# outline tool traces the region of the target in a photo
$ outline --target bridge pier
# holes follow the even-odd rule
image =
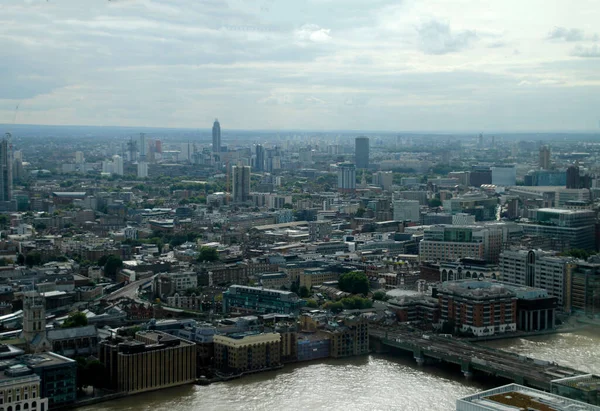
[[[473,373],[471,369],[470,364],[469,362],[463,362],[461,365],[461,370],[463,374],[466,379],[470,379],[473,375]]]
[[[421,366],[425,363],[425,359],[420,349],[415,349],[414,352],[414,357],[418,365]]]

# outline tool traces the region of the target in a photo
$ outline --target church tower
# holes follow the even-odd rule
[[[25,292],[23,296],[23,325],[21,337],[26,340],[28,347],[33,351],[48,345],[46,337],[45,301],[43,296],[42,296],[36,291]]]

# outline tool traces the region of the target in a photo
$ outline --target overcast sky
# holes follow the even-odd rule
[[[600,130],[600,4],[598,0],[508,0],[486,1],[464,0],[255,0],[0,0],[0,123],[12,123],[19,103],[16,123],[188,127],[208,128],[218,116],[224,129],[335,129],[408,131],[519,131]]]

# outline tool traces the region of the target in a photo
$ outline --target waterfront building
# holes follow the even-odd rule
[[[48,399],[48,406],[51,408],[72,403],[77,399],[77,361],[52,352],[21,356],[18,360],[29,368],[40,377],[40,396]]]
[[[543,331],[555,328],[556,320],[557,298],[550,296],[546,290],[539,288],[521,286],[505,285],[508,289],[512,291],[517,298],[517,329],[523,331],[529,332],[536,331]]]
[[[356,168],[361,169],[365,169],[369,168],[369,138],[363,136],[355,138],[355,160]]]
[[[590,374],[585,374],[553,380],[551,383],[551,393],[558,395],[597,406],[600,406],[600,378],[598,375]]]
[[[496,227],[470,226],[436,225],[425,229],[423,239],[419,245],[419,253],[422,261],[437,261],[441,262],[454,261],[465,257],[483,260],[493,263],[497,262],[502,248],[503,236],[502,230]]]
[[[213,337],[214,347],[214,364],[216,369],[225,372],[241,373],[272,368],[281,365],[281,335],[275,332],[269,333],[261,333],[252,332],[239,333],[224,335],[216,335]]]
[[[539,288],[547,290],[550,296],[557,298],[558,307],[565,311],[570,311],[569,305],[570,297],[568,291],[568,277],[573,264],[573,259],[571,258],[557,256],[556,253],[539,250],[506,250],[501,253],[499,265],[503,282],[511,284],[520,285]]]
[[[352,315],[346,316],[339,316],[334,321],[330,321],[323,331],[328,334],[330,338],[330,357],[337,358],[360,355],[369,353],[369,326],[368,322],[364,317]]]
[[[0,375],[0,410],[16,410],[47,411],[49,403],[48,398],[43,398],[41,394],[40,377],[32,372],[29,368],[20,365],[17,365],[6,368]]]
[[[570,307],[572,312],[582,314],[590,318],[600,318],[600,263],[593,257],[587,262],[578,260],[571,273],[570,280]]]
[[[462,332],[470,332],[476,336],[483,336],[516,331],[517,327],[517,299],[513,292],[504,285],[487,281],[469,280],[451,281],[443,283],[437,291],[441,311],[440,316],[440,324],[443,328],[445,323],[451,325]]]
[[[99,359],[106,367],[110,385],[116,390],[132,394],[191,383],[196,380],[196,346],[193,342],[158,331],[142,331],[135,334],[135,340],[112,339],[106,340],[100,344]]]
[[[461,398],[456,401],[456,411],[497,411],[520,410],[575,411],[600,411],[600,407],[554,394],[527,387],[517,384],[509,384],[503,386],[484,391]]]
[[[307,303],[298,297],[295,293],[288,291],[238,285],[232,285],[223,294],[223,313],[233,312],[256,313],[278,313],[283,314],[298,313],[299,309]]]
[[[330,357],[330,350],[331,340],[328,334],[320,332],[314,333],[299,333],[297,339],[297,361],[308,361]]]

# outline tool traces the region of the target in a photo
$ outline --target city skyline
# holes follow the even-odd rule
[[[46,2],[33,0],[6,6],[0,46],[7,51],[1,71],[0,121],[4,123],[105,125],[196,128],[209,123],[217,114],[231,129],[369,130],[375,125],[383,131],[410,130],[443,131],[471,130],[518,131],[597,131],[600,46],[595,24],[600,13],[592,1],[580,2],[575,9],[570,2],[537,3],[505,2],[500,4],[464,6],[461,1],[430,3],[379,1],[366,5],[356,1],[308,1],[283,6],[268,0],[257,4],[178,1],[167,5],[152,1],[126,2],[97,2],[83,9],[76,1]],[[335,9],[336,20],[329,18]]]

